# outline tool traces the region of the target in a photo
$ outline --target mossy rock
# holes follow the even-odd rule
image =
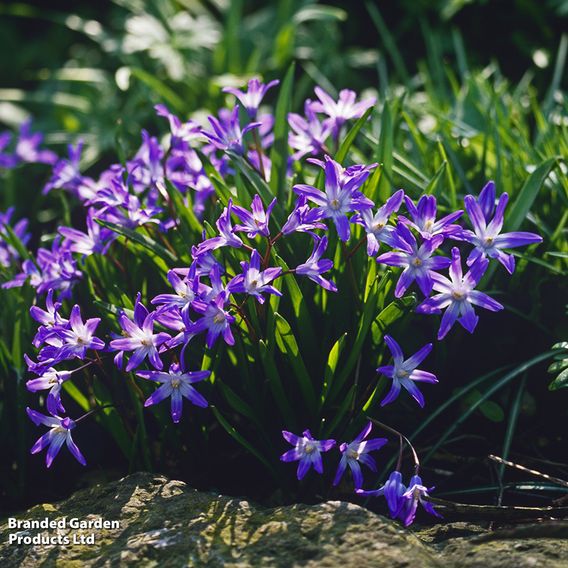
[[[560,539],[534,539],[476,542],[475,537],[483,529],[465,526],[461,531],[457,523],[421,532],[412,532],[389,520],[351,503],[328,502],[313,506],[297,505],[268,509],[246,501],[193,490],[183,483],[155,475],[139,473],[114,482],[80,491],[61,503],[37,506],[18,516],[19,520],[67,519],[66,529],[10,529],[5,519],[0,526],[0,567],[5,568],[17,567],[72,568],[134,566],[142,568],[200,566],[245,568],[250,567],[324,567],[347,566],[382,568],[412,567],[421,568],[457,566],[493,568],[498,566],[559,568],[568,566],[568,545]],[[95,544],[47,545],[8,544],[9,534],[53,536],[95,535]],[[119,528],[73,529],[68,526],[71,518],[90,520],[120,521]]]

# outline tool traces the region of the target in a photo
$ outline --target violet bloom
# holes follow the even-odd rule
[[[194,121],[190,120],[184,123],[175,115],[171,113],[165,105],[161,104],[154,105],[154,108],[158,116],[164,117],[168,119],[172,138],[171,143],[172,148],[178,147],[183,143],[188,143],[201,138],[201,127]]]
[[[375,214],[369,209],[356,213],[351,219],[351,223],[357,223],[363,226],[367,235],[367,252],[368,256],[375,256],[378,252],[381,241],[391,247],[396,247],[396,240],[394,236],[395,228],[388,224],[389,220],[393,213],[397,212],[400,207],[404,194],[404,190],[400,189],[388,199],[384,205],[379,208]]]
[[[8,235],[8,227],[15,209],[14,207],[10,207],[4,213],[0,212],[0,266],[7,268],[16,260],[20,258],[19,253],[16,248],[7,242],[3,237],[2,233],[4,232]],[[21,219],[11,228],[16,237],[20,240],[23,245],[27,244],[31,237],[27,230],[29,223],[27,219]]]
[[[312,233],[316,229],[327,229],[326,225],[320,222],[323,214],[321,209],[317,208],[310,208],[307,199],[304,195],[300,195],[297,200],[294,208],[281,230],[282,234],[286,235],[295,232],[305,232]]]
[[[408,488],[400,500],[399,510],[396,516],[403,522],[404,526],[409,526],[414,521],[416,514],[419,502],[426,512],[439,518],[443,517],[436,511],[431,503],[424,499],[434,488],[426,488],[422,483],[420,476],[414,475],[411,479]]]
[[[230,293],[245,293],[255,297],[259,303],[263,304],[265,300],[262,294],[267,293],[279,296],[283,296],[281,292],[273,286],[269,284],[281,275],[282,267],[271,267],[261,271],[261,257],[257,250],[253,250],[251,256],[250,262],[242,262],[240,263],[243,270],[242,274],[235,276],[229,283],[227,287]]]
[[[83,201],[94,198],[97,192],[97,184],[90,178],[83,176],[80,171],[80,161],[84,142],[80,139],[75,147],[71,143],[68,147],[68,159],[60,159],[54,166],[51,178],[45,186],[42,193],[46,194],[53,189],[60,188],[69,191]]]
[[[59,371],[50,366],[39,378],[28,380],[25,387],[31,392],[37,392],[45,390],[49,390],[46,401],[47,408],[51,415],[55,415],[66,411],[62,404],[60,395],[63,383],[71,377],[72,372],[68,371]]]
[[[396,470],[390,474],[388,479],[383,486],[375,490],[367,490],[357,489],[356,493],[364,496],[371,497],[384,496],[392,519],[396,518],[401,508],[401,501],[406,490],[406,487],[402,481],[402,474]]]
[[[34,133],[31,130],[31,120],[27,120],[21,124],[13,155],[4,154],[0,154],[0,165],[7,168],[12,168],[23,162],[53,164],[57,161],[57,155],[53,152],[49,150],[43,150],[39,148],[43,140],[43,134],[38,132]],[[7,145],[10,139],[9,135],[3,134],[0,146],[1,149]]]
[[[357,94],[353,91],[348,89],[344,89],[340,91],[338,100],[336,101],[320,87],[316,86],[314,90],[319,100],[311,103],[311,109],[315,112],[326,114],[333,121],[333,128],[334,138],[337,139],[342,126],[348,120],[360,118],[368,108],[372,107],[377,100],[373,97],[356,102]]]
[[[47,447],[46,463],[47,467],[51,467],[53,461],[59,452],[64,442],[72,454],[79,463],[86,466],[86,461],[81,452],[72,439],[71,431],[76,425],[75,421],[69,418],[62,418],[58,416],[46,416],[27,407],[26,411],[31,420],[37,425],[41,424],[50,427],[49,431],[38,439],[31,449],[32,454],[38,453]]]
[[[13,279],[2,284],[2,288],[22,287],[28,280],[32,287],[36,288],[38,293],[42,294],[51,289],[59,290],[61,299],[69,297],[73,286],[78,279],[82,277],[82,273],[77,268],[76,262],[73,258],[71,252],[57,238],[53,242],[51,251],[40,247],[37,253],[36,264],[30,260],[25,260],[22,264],[22,272],[16,275]]]
[[[258,194],[252,199],[251,209],[252,213],[242,207],[235,205],[231,208],[233,212],[243,224],[237,224],[234,228],[234,232],[247,231],[247,236],[252,239],[259,234],[266,237],[270,237],[269,221],[272,210],[277,202],[276,198],[273,199],[265,211],[262,201]]]
[[[50,289],[47,294],[46,301],[46,309],[44,310],[36,306],[31,306],[30,310],[30,314],[32,318],[41,324],[32,342],[35,347],[38,347],[48,340],[52,336],[57,336],[57,329],[66,328],[69,324],[68,320],[64,319],[58,312],[61,306],[61,302],[53,302],[54,289]]]
[[[134,351],[126,367],[126,373],[138,367],[147,357],[153,366],[160,371],[164,366],[159,356],[157,348],[163,343],[172,338],[169,334],[164,332],[154,333],[153,327],[156,313],[149,313],[147,309],[140,301],[140,293],[138,293],[134,309],[134,321],[130,320],[123,312],[119,317],[118,321],[126,337],[116,339],[110,342],[110,348],[119,352],[114,360],[120,368],[124,351]]]
[[[435,374],[417,369],[418,365],[428,356],[432,349],[432,344],[428,343],[413,355],[405,360],[401,349],[398,343],[389,335],[385,335],[384,339],[392,355],[394,364],[377,368],[377,372],[393,380],[390,391],[381,403],[381,407],[392,402],[399,396],[402,386],[406,389],[418,403],[422,408],[425,404],[424,397],[414,382],[438,383]]]
[[[440,293],[425,300],[416,308],[416,312],[428,314],[439,313],[445,308],[437,338],[442,339],[449,331],[457,320],[468,332],[473,333],[479,319],[472,306],[476,305],[491,311],[498,311],[504,309],[501,304],[484,293],[474,289],[486,270],[489,260],[480,257],[471,267],[464,277],[462,271],[460,251],[455,246],[452,250],[452,259],[449,271],[450,279],[436,273],[433,289]]]
[[[349,177],[345,175],[346,171],[339,164],[326,155],[324,168],[325,174],[325,193],[312,186],[303,184],[295,185],[292,189],[299,195],[303,195],[309,200],[315,203],[322,212],[322,218],[331,218],[335,225],[339,236],[342,241],[347,241],[350,236],[350,225],[347,213],[373,208],[374,203],[357,190],[363,185],[369,174],[369,170],[363,166],[356,174]]]
[[[327,247],[328,241],[326,236],[320,237],[314,236],[314,245],[312,253],[306,262],[296,267],[295,272],[298,275],[302,275],[306,276],[327,290],[336,292],[337,288],[334,282],[326,279],[320,275],[333,268],[333,261],[330,259],[320,259]]]
[[[326,452],[335,446],[336,441],[332,439],[324,440],[315,440],[309,430],[304,430],[302,438],[288,431],[282,431],[282,435],[286,441],[295,446],[294,449],[287,451],[280,457],[281,461],[288,462],[299,461],[297,472],[297,480],[303,479],[312,466],[318,473],[323,474],[323,464],[321,456],[321,452]]]
[[[162,182],[164,171],[162,160],[164,153],[157,138],[150,135],[147,131],[143,129],[142,134],[143,141],[141,145],[133,159],[127,163],[127,167],[129,176],[129,184],[134,188],[135,192],[140,193],[150,187],[154,188],[157,182]]]
[[[501,233],[504,221],[504,213],[508,200],[508,193],[503,193],[500,197],[494,213],[494,217],[490,220],[492,209],[487,206],[492,192],[494,202],[494,185],[492,185],[493,191],[487,190],[488,195],[480,196],[479,202],[473,195],[466,195],[463,201],[474,230],[462,230],[458,239],[474,244],[474,248],[467,259],[467,265],[471,266],[480,258],[488,257],[497,259],[511,275],[515,270],[515,257],[502,251],[503,248],[513,248],[541,242],[543,238],[536,234],[528,232],[515,232]],[[487,211],[491,211],[487,217]]]
[[[372,430],[372,422],[368,423],[356,438],[351,443],[342,443],[339,448],[342,455],[333,483],[334,486],[338,484],[345,472],[348,465],[352,473],[355,489],[360,489],[363,482],[363,478],[360,463],[365,465],[375,473],[377,470],[375,461],[368,453],[372,451],[378,450],[386,444],[388,440],[385,438],[376,438],[365,440]]]
[[[57,330],[57,334],[62,339],[63,343],[59,350],[59,359],[65,359],[76,358],[85,359],[86,349],[97,350],[102,350],[105,345],[102,340],[94,336],[97,327],[101,320],[100,318],[91,318],[83,322],[81,316],[79,305],[75,304],[72,308],[67,328]]]
[[[194,405],[204,408],[208,406],[208,402],[191,384],[204,380],[211,374],[210,371],[185,372],[181,369],[179,364],[172,363],[168,372],[154,371],[140,371],[135,374],[140,377],[161,383],[161,386],[145,401],[144,406],[147,407],[158,403],[164,400],[168,397],[171,397],[171,415],[174,423],[179,423],[182,415],[184,397],[190,401]]]
[[[401,298],[411,284],[416,280],[420,289],[425,296],[429,296],[432,290],[436,271],[446,268],[450,265],[450,259],[442,256],[431,256],[443,242],[443,236],[438,235],[418,245],[416,238],[405,225],[399,223],[393,236],[396,248],[401,250],[397,252],[386,252],[375,258],[378,263],[404,268],[395,287],[395,297]]]
[[[261,122],[255,122],[248,124],[242,131],[239,122],[239,106],[236,105],[227,120],[222,120],[209,116],[208,119],[214,131],[210,132],[203,130],[202,134],[208,138],[213,146],[221,150],[230,151],[240,155],[244,154],[244,149],[243,138],[247,132],[260,126]]]
[[[174,308],[180,309],[182,313],[187,313],[196,296],[195,291],[196,287],[195,274],[195,265],[193,265],[186,277],[182,280],[174,270],[170,270],[167,275],[168,280],[176,294],[160,294],[154,297],[150,302],[154,305],[159,305],[168,310]]]
[[[248,83],[248,89],[246,93],[235,88],[229,87],[223,88],[223,92],[233,94],[241,103],[246,110],[251,120],[256,120],[258,110],[262,100],[269,89],[279,84],[279,80],[274,80],[265,85],[258,80],[258,78],[252,78]]]
[[[227,293],[219,293],[217,297],[207,303],[200,300],[196,300],[193,305],[193,310],[203,315],[186,330],[190,333],[196,334],[207,330],[206,344],[208,348],[212,347],[219,336],[222,335],[225,342],[229,345],[233,345],[235,341],[231,329],[230,325],[235,322],[235,317],[224,309],[227,297]]]
[[[328,119],[320,121],[316,114],[311,108],[312,102],[310,99],[305,102],[305,118],[298,114],[294,113],[289,113],[288,118],[290,129],[288,140],[290,147],[296,150],[292,156],[292,160],[298,160],[307,154],[314,155],[320,155],[326,153],[326,148],[325,144],[333,129],[333,123],[332,119]]]
[[[422,195],[416,206],[408,196],[405,196],[405,200],[406,206],[412,218],[412,221],[403,216],[399,216],[400,221],[412,227],[419,232],[422,237],[427,240],[439,235],[446,237],[451,237],[456,233],[461,232],[461,226],[452,224],[463,215],[463,211],[459,210],[447,215],[436,221],[437,209],[436,198],[432,195]]]
[[[58,231],[64,238],[64,244],[67,244],[70,251],[87,256],[96,253],[104,255],[112,242],[118,235],[114,232],[101,226],[95,219],[96,213],[94,209],[90,208],[87,214],[86,223],[87,233],[68,227],[59,227]]]
[[[227,207],[226,206],[216,223],[220,235],[206,240],[199,244],[196,250],[196,255],[200,256],[204,253],[221,247],[228,246],[238,248],[242,246],[242,241],[238,236],[234,234],[234,229],[231,221],[232,199],[229,199]]]

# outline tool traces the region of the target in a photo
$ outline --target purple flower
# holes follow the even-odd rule
[[[439,235],[446,237],[461,231],[461,227],[452,223],[462,216],[464,211],[460,210],[452,213],[436,221],[437,207],[436,198],[431,195],[422,195],[416,206],[408,196],[405,196],[405,200],[406,206],[412,218],[412,221],[403,216],[399,216],[400,221],[414,228],[423,238],[428,240]]]
[[[142,130],[142,136],[143,142],[133,159],[127,163],[127,167],[129,176],[129,182],[138,194],[150,187],[154,187],[157,182],[163,181],[163,169],[162,160],[164,153],[157,139],[151,136],[146,130]]]
[[[85,359],[86,349],[99,350],[104,349],[105,343],[94,335],[97,327],[100,322],[100,318],[91,318],[83,322],[81,317],[80,308],[77,304],[72,307],[67,328],[57,329],[57,335],[62,339],[62,344],[59,350],[59,360],[74,358]]]
[[[261,271],[261,257],[257,250],[252,250],[250,262],[241,262],[243,273],[236,276],[229,282],[227,288],[230,293],[245,293],[255,297],[259,303],[263,304],[265,300],[261,293],[267,293],[279,296],[283,296],[280,291],[269,284],[274,280],[279,277],[282,271],[282,267],[272,267],[265,270]]]
[[[0,153],[0,166],[7,168],[12,168],[23,162],[53,164],[57,161],[57,155],[53,152],[49,150],[41,150],[39,147],[44,139],[42,133],[32,133],[31,128],[31,120],[27,120],[20,125],[19,135],[13,155]],[[0,152],[9,142],[11,137],[8,133],[4,133],[1,138],[0,145]]]
[[[212,347],[219,336],[222,335],[225,342],[229,345],[234,345],[234,338],[230,326],[235,321],[235,317],[224,309],[227,297],[227,293],[219,293],[216,298],[211,300],[207,303],[200,300],[196,300],[193,305],[193,309],[198,313],[202,314],[202,317],[188,327],[188,332],[195,334],[205,331],[207,331],[206,343],[208,348]]]
[[[61,302],[53,302],[54,289],[50,289],[47,294],[46,303],[46,311],[36,306],[30,307],[30,314],[32,318],[41,324],[36,335],[33,340],[33,346],[38,347],[44,343],[48,339],[53,336],[57,336],[57,329],[66,328],[70,322],[62,317],[58,312],[61,306]]]
[[[270,237],[269,222],[271,212],[276,203],[276,198],[273,199],[265,211],[262,201],[258,194],[253,197],[251,208],[252,214],[245,208],[235,205],[231,208],[233,212],[243,224],[237,224],[234,228],[234,232],[243,231],[248,231],[247,236],[252,239],[259,234],[266,237]]]
[[[210,132],[203,130],[202,134],[208,138],[213,146],[219,149],[227,151],[228,150],[240,155],[244,154],[243,136],[249,131],[260,126],[261,122],[255,122],[251,123],[241,130],[239,122],[239,107],[237,104],[226,120],[215,118],[209,115],[208,119],[214,131]]]
[[[330,259],[320,259],[327,247],[328,241],[326,236],[320,237],[314,236],[314,245],[312,253],[306,262],[296,267],[295,274],[306,276],[327,290],[336,292],[337,288],[333,281],[326,279],[320,275],[330,270],[333,266],[333,261]]]
[[[201,138],[201,127],[195,122],[191,120],[184,123],[176,116],[170,112],[166,106],[162,104],[154,105],[154,108],[158,115],[168,119],[172,138],[171,142],[171,146],[175,148]]]
[[[229,87],[224,88],[223,92],[231,93],[238,99],[246,110],[251,120],[256,120],[257,115],[260,104],[266,93],[269,89],[279,84],[279,80],[274,80],[265,85],[258,80],[258,78],[252,78],[248,83],[248,89],[246,93],[235,88]]]
[[[397,212],[402,202],[404,195],[404,191],[400,189],[388,199],[384,205],[379,208],[374,215],[371,209],[367,209],[355,214],[351,219],[351,223],[357,223],[363,226],[367,235],[367,254],[370,256],[375,256],[379,249],[380,241],[392,247],[396,246],[396,240],[394,236],[395,228],[388,224],[390,218],[393,213]]]
[[[4,214],[0,212],[0,266],[7,268],[16,260],[20,258],[18,251],[10,244],[5,240],[2,234],[4,232],[8,233],[7,227],[10,226],[10,221],[15,210],[14,207],[9,207]],[[18,238],[25,246],[31,237],[32,236],[27,232],[28,224],[28,219],[20,219],[11,229]]]
[[[441,518],[441,515],[436,511],[431,503],[423,498],[428,497],[428,493],[435,488],[427,488],[423,485],[420,476],[414,475],[410,481],[410,485],[400,500],[399,507],[396,517],[400,519],[405,526],[409,526],[415,519],[417,508],[419,503],[423,506],[424,510],[430,514]]]
[[[41,424],[50,427],[49,431],[38,439],[31,449],[32,454],[37,453],[48,447],[46,458],[46,464],[48,469],[59,452],[64,442],[72,454],[79,463],[86,466],[86,461],[81,452],[72,439],[71,430],[77,425],[71,418],[62,418],[58,416],[46,416],[27,407],[26,411],[31,420],[37,425]]]
[[[305,118],[298,114],[292,112],[288,116],[288,122],[290,127],[289,140],[288,140],[290,147],[297,151],[292,156],[292,160],[297,160],[307,154],[316,156],[325,153],[326,149],[325,143],[332,132],[333,128],[333,121],[330,119],[320,121],[315,112],[311,109],[312,101],[308,99],[305,104]]]
[[[160,402],[171,396],[171,415],[174,423],[179,423],[182,415],[183,405],[183,397],[187,398],[194,405],[205,408],[209,405],[206,400],[191,384],[204,380],[211,374],[210,371],[184,372],[177,363],[172,363],[168,372],[154,371],[140,371],[135,374],[140,377],[161,383],[161,385],[145,402],[144,406],[147,407]]]
[[[71,377],[72,372],[68,371],[57,371],[54,367],[49,367],[41,376],[35,379],[28,380],[25,387],[31,392],[36,392],[45,390],[49,390],[46,402],[48,411],[53,415],[56,415],[60,412],[66,412],[61,402],[60,394],[63,383]]]
[[[144,360],[147,357],[153,366],[160,371],[164,366],[159,356],[157,348],[163,343],[172,337],[165,332],[153,333],[154,321],[156,317],[156,313],[149,313],[147,309],[140,301],[140,293],[138,293],[134,309],[134,321],[131,320],[122,312],[118,319],[119,323],[126,337],[117,339],[110,342],[110,348],[119,352],[115,358],[115,362],[121,363],[123,355],[125,351],[134,351],[126,367],[126,372],[129,372],[139,366]]]
[[[374,105],[376,101],[374,97],[365,99],[356,103],[357,94],[353,91],[348,89],[344,89],[340,91],[338,100],[336,101],[320,87],[316,86],[314,90],[319,100],[311,103],[311,109],[315,112],[326,114],[333,121],[333,127],[334,137],[337,138],[340,130],[344,123],[348,120],[360,118],[364,114],[366,110]]]
[[[406,487],[402,481],[402,474],[398,471],[394,470],[390,475],[388,479],[383,486],[376,490],[367,490],[357,489],[356,493],[364,496],[375,497],[384,495],[390,512],[391,518],[396,518],[398,513],[400,510],[402,497],[406,490]]]
[[[96,183],[90,178],[83,176],[80,171],[80,162],[83,144],[81,139],[75,147],[70,144],[68,148],[69,159],[60,159],[55,165],[50,179],[43,189],[43,194],[46,194],[53,189],[58,188],[64,189],[69,191],[83,201],[91,199],[96,195],[97,189]]]
[[[12,280],[1,284],[3,288],[21,287],[29,280],[30,285],[35,288],[40,295],[51,289],[60,290],[62,299],[70,296],[72,287],[82,274],[78,269],[70,251],[56,238],[53,243],[51,251],[40,247],[37,253],[37,266],[31,260],[27,260],[22,263],[22,272],[18,274]]]
[[[488,257],[497,259],[511,275],[515,268],[515,257],[504,252],[502,248],[513,248],[541,242],[543,238],[536,234],[528,232],[517,232],[501,233],[504,220],[504,213],[508,200],[508,194],[504,193],[500,196],[493,219],[489,219],[494,210],[489,206],[492,194],[494,206],[494,185],[487,185],[477,201],[473,195],[465,196],[464,203],[474,230],[462,230],[459,235],[459,239],[473,244],[475,248],[471,252],[467,260],[467,265],[471,267],[478,259]]]
[[[450,280],[439,274],[435,275],[434,288],[439,294],[425,300],[416,308],[416,312],[430,314],[439,313],[445,308],[438,335],[438,339],[442,339],[449,331],[457,320],[468,332],[473,333],[479,319],[472,306],[476,305],[491,311],[498,311],[504,309],[501,304],[484,293],[474,289],[485,272],[488,264],[488,260],[480,257],[471,267],[466,276],[462,272],[460,251],[455,246],[452,250],[452,259],[449,271]]]
[[[372,422],[368,423],[356,438],[351,443],[342,443],[339,448],[342,456],[332,485],[337,485],[344,474],[348,465],[352,473],[355,489],[360,489],[363,482],[363,478],[360,463],[362,463],[374,472],[378,471],[374,459],[368,453],[379,449],[389,441],[385,438],[376,438],[365,440],[372,430]]]
[[[416,280],[420,289],[425,296],[429,296],[432,290],[436,271],[447,268],[451,262],[449,258],[441,256],[432,256],[435,251],[443,242],[443,237],[439,235],[425,241],[419,246],[415,237],[404,224],[399,223],[392,235],[396,248],[400,249],[400,252],[386,252],[375,258],[378,263],[404,268],[395,288],[395,297],[400,298],[412,283]]]
[[[322,218],[331,218],[335,225],[339,236],[342,241],[347,241],[350,236],[350,226],[347,214],[351,212],[372,208],[375,204],[358,190],[369,176],[369,169],[361,165],[359,170],[345,170],[336,162],[326,155],[325,160],[325,193],[312,186],[301,184],[292,187],[298,195],[303,195],[309,200],[315,203],[322,212]],[[352,172],[357,172],[353,175],[348,174]]]
[[[85,233],[69,227],[59,227],[58,231],[65,238],[64,245],[67,244],[70,251],[87,256],[95,253],[104,254],[117,235],[116,233],[99,225],[95,220],[96,212],[91,207],[88,211],[86,220],[87,232]]]
[[[286,222],[282,228],[282,233],[286,235],[296,231],[301,232],[311,232],[316,229],[326,229],[326,225],[320,222],[323,214],[322,210],[318,208],[314,209],[310,208],[307,199],[304,195],[300,195],[297,200],[294,209],[290,214]]]
[[[286,441],[295,446],[294,449],[288,451],[283,454],[280,459],[285,462],[299,461],[297,472],[297,479],[302,480],[312,466],[319,474],[323,474],[323,464],[321,456],[321,452],[329,451],[336,443],[334,439],[322,440],[315,440],[309,430],[304,430],[302,438],[288,431],[282,431],[282,435]]]
[[[196,296],[195,292],[197,283],[195,279],[195,265],[193,265],[186,277],[182,280],[174,270],[170,270],[167,275],[168,280],[176,294],[159,294],[150,301],[154,305],[160,305],[167,310],[175,308],[180,309],[183,313],[187,313]]]
[[[229,199],[227,207],[226,206],[216,223],[217,228],[219,232],[219,236],[208,239],[199,244],[195,252],[194,257],[199,257],[204,253],[225,246],[229,246],[237,248],[242,247],[242,241],[238,236],[234,234],[234,229],[231,220],[231,210],[233,206],[231,198]]]
[[[390,391],[380,404],[383,406],[394,401],[400,393],[401,387],[404,387],[418,403],[422,408],[425,404],[424,397],[414,382],[420,382],[437,383],[438,381],[435,375],[431,373],[417,369],[418,365],[428,356],[432,349],[432,344],[428,343],[413,355],[405,360],[401,349],[398,343],[389,335],[385,335],[384,339],[392,355],[394,364],[377,368],[377,372],[392,379],[392,385]]]

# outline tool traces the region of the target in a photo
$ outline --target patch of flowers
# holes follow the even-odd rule
[[[91,412],[74,419],[66,415],[65,387],[79,372],[106,368],[133,375],[143,388],[156,387],[142,402],[145,407],[168,403],[172,422],[182,421],[184,405],[199,413],[211,405],[201,388],[208,383],[213,389],[225,378],[216,371],[216,359],[229,349],[237,359],[259,348],[262,376],[269,376],[274,409],[271,424],[292,447],[280,456],[283,462],[297,462],[297,480],[324,471],[324,462],[335,461],[334,486],[344,483],[349,470],[357,495],[384,496],[392,516],[407,525],[413,521],[419,504],[436,516],[420,476],[418,459],[408,485],[403,484],[400,461],[381,488],[364,490],[365,478],[378,471],[375,455],[388,440],[372,436],[375,397],[359,403],[352,364],[338,377],[332,372],[326,382],[306,372],[301,346],[293,336],[309,319],[305,312],[318,312],[323,327],[330,295],[340,295],[360,311],[361,328],[367,333],[376,315],[372,301],[392,291],[393,301],[422,296],[413,313],[439,318],[438,340],[443,340],[457,323],[473,334],[482,310],[499,311],[504,306],[480,288],[490,263],[499,262],[510,275],[516,267],[509,249],[541,242],[541,236],[527,232],[503,232],[508,196],[489,181],[478,195],[465,195],[464,210],[451,211],[433,195],[408,195],[403,188],[381,197],[376,190],[382,165],[349,160],[350,133],[364,129],[375,99],[359,99],[353,91],[343,89],[337,99],[316,86],[315,99],[305,101],[303,114],[279,112],[290,92],[283,92],[273,113],[261,106],[267,93],[274,93],[280,82],[251,79],[246,90],[226,89],[235,99],[232,109],[222,108],[204,124],[176,117],[162,104],[155,111],[168,122],[169,135],[165,143],[143,130],[141,146],[131,160],[110,166],[94,180],[80,171],[82,143],[69,147],[68,156],[60,159],[40,147],[41,139],[26,122],[15,141],[6,133],[0,137],[0,166],[13,169],[23,162],[43,162],[54,168],[43,192],[66,191],[83,206],[84,229],[60,226],[50,248],[39,248],[33,256],[23,257],[29,237],[24,219],[12,226],[13,210],[0,214],[0,264],[8,271],[3,288],[33,286],[38,300],[29,313],[40,324],[32,344],[38,352],[25,358],[33,378],[26,383],[29,391],[43,393],[47,414],[27,409],[32,422],[50,429],[33,445],[32,454],[47,449],[46,463],[49,468],[64,444],[83,466],[86,461],[71,434]],[[126,282],[128,258],[148,253],[156,273],[151,278],[162,290],[151,296],[141,287],[129,305],[108,305],[104,328],[101,317],[83,318],[93,306],[64,305],[87,280],[96,294],[95,260],[102,257]],[[371,380],[389,386],[380,408],[408,394],[423,408],[426,399],[418,385],[439,382],[424,362],[435,346],[429,342],[413,354],[403,339],[380,333],[366,346],[375,356],[383,344],[388,348]],[[293,433],[288,384],[280,381],[275,349],[284,356],[311,417]],[[344,388],[353,396],[352,408],[329,406],[356,436],[342,442],[346,428],[327,428],[333,418],[322,419],[326,407]],[[234,394],[228,398],[249,419],[251,401]],[[292,306],[288,320],[280,313],[279,304],[288,299]],[[356,256],[364,270],[363,286],[352,265]],[[216,415],[230,433],[226,418]]]

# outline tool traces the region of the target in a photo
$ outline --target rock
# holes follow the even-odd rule
[[[181,482],[146,473],[138,473],[115,482],[80,491],[61,503],[37,506],[15,518],[20,521],[57,522],[62,528],[9,528],[9,519],[0,523],[0,567],[7,568],[18,566],[72,568],[134,566],[144,568],[198,566],[246,568],[251,567],[322,567],[349,566],[381,568],[414,567],[418,568],[483,566],[489,568],[500,566],[558,568],[567,566],[568,547],[562,539],[547,538],[515,540],[509,536],[502,540],[476,541],[484,529],[463,523],[446,524],[416,532],[403,529],[400,525],[353,504],[342,502],[328,502],[313,506],[297,505],[267,509],[246,501],[193,490]],[[85,540],[75,544],[9,544],[10,535],[14,538],[51,538]],[[105,528],[71,528],[75,522],[101,521],[120,521]]]

